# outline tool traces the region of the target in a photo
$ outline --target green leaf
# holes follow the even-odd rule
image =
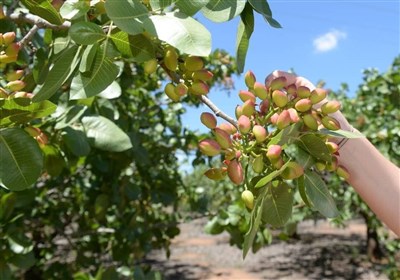
[[[118,82],[114,81],[104,90],[100,93],[99,92],[98,96],[106,99],[113,99],[117,98],[121,96],[122,90]]]
[[[62,171],[65,166],[65,162],[58,147],[54,145],[49,145],[49,144],[42,147],[42,150],[44,154],[44,166],[48,174],[54,177],[56,177],[60,175]]]
[[[41,174],[43,165],[43,158],[42,153],[36,141],[22,129],[15,128],[6,129],[0,130],[0,153],[1,157],[0,168],[0,181],[4,186],[13,191],[17,191],[25,189],[34,184]]]
[[[285,152],[292,158],[301,165],[305,169],[307,169],[314,165],[315,161],[312,155],[311,155],[297,145],[293,144],[285,148]]]
[[[107,14],[112,21],[122,30],[132,35],[143,33],[145,31],[155,35],[154,27],[149,19],[149,12],[145,6],[138,0],[107,0],[105,3],[105,7]]]
[[[88,72],[91,70],[99,45],[96,42],[95,44],[87,46],[84,51],[81,59],[79,67],[79,71],[83,73]]]
[[[262,15],[263,15],[264,19],[268,22],[270,26],[277,28],[282,28],[282,27],[272,16],[272,12],[267,1],[265,0],[248,0],[248,1],[254,9],[257,12]]]
[[[167,13],[164,15],[157,15],[151,16],[151,19],[154,24],[159,39],[164,41],[173,46],[184,53],[199,56],[208,56],[211,51],[211,34],[203,25],[191,17],[189,17],[182,13],[176,12],[174,13]]]
[[[119,72],[118,67],[112,63],[110,59],[106,57],[104,51],[98,51],[95,58],[91,71],[86,73],[80,73],[76,75],[73,79],[71,84],[70,95],[70,100],[83,99],[88,98],[94,96],[98,94],[107,88],[116,78]]]
[[[87,137],[93,146],[99,149],[112,152],[121,152],[132,148],[132,144],[127,134],[111,121],[101,116],[89,116],[83,118],[82,122],[84,126]]]
[[[63,130],[62,134],[62,138],[64,142],[68,148],[74,155],[79,157],[82,156],[87,156],[90,152],[90,146],[84,132],[79,130],[76,130],[70,127],[65,127]]]
[[[61,6],[60,11],[60,13],[63,18],[70,21],[81,17],[86,15],[86,13],[90,10],[90,6],[88,1],[74,0],[68,0]]]
[[[86,106],[78,105],[74,105],[74,106],[67,108],[67,109],[57,120],[55,127],[55,129],[62,129],[71,125],[78,121],[79,118],[84,114],[87,109],[87,107]]]
[[[241,15],[241,19],[239,23],[237,34],[236,45],[236,51],[237,69],[238,73],[242,73],[244,71],[245,61],[248,49],[251,36],[254,30],[254,17],[253,12],[250,6],[247,3]]]
[[[249,229],[245,235],[244,237],[243,248],[243,258],[244,260],[246,256],[254,241],[254,239],[258,231],[261,221],[264,204],[264,202],[266,195],[267,188],[264,188],[260,193],[257,198],[253,209],[251,214],[250,221]]]
[[[290,144],[294,142],[297,138],[300,133],[300,129],[302,125],[300,122],[298,122],[287,127],[282,130],[268,142],[268,146],[273,145],[279,145]]]
[[[94,23],[88,22],[77,22],[79,23],[72,24],[72,25],[69,30],[69,34],[71,38],[75,43],[83,45],[90,45],[95,43],[100,40],[105,38],[106,36],[100,26]]]
[[[142,34],[134,35],[129,35],[128,33],[118,30],[113,31],[110,37],[118,50],[123,56],[128,57],[132,57],[138,62],[144,62],[151,59],[155,57],[155,49],[153,44],[151,40],[146,36]]]
[[[309,201],[313,206],[317,210],[323,215],[328,218],[332,218],[338,216],[339,214],[334,200],[330,194],[327,187],[324,182],[319,175],[314,172],[310,171],[306,171],[304,175],[305,179],[304,181],[305,187],[305,191],[307,195]]]
[[[202,12],[205,17],[215,22],[222,22],[231,20],[242,12],[246,4],[246,0],[210,0],[206,6],[201,9]]]
[[[156,10],[161,10],[171,5],[173,1],[174,0],[150,0],[150,5],[153,11]]]
[[[210,0],[199,0],[193,1],[181,0],[177,0],[175,3],[175,5],[179,8],[180,12],[181,12],[189,16],[193,16],[194,15],[205,6],[207,5]]]
[[[270,224],[275,227],[280,227],[284,225],[289,219],[291,217],[293,205],[293,192],[288,184],[279,181],[275,181],[267,186],[267,191],[264,203],[262,215],[262,220],[266,223]]]
[[[35,119],[40,118],[47,116],[51,114],[56,110],[57,106],[51,102],[47,100],[41,102],[33,103],[31,99],[27,98],[16,98],[12,99],[6,99],[0,100],[0,127],[5,126],[23,124]]]
[[[15,266],[21,269],[28,269],[33,266],[36,262],[33,251],[32,251],[25,254],[16,254],[11,257],[9,261]],[[4,279],[2,278],[0,278],[0,279]]]
[[[72,46],[63,52],[60,56],[55,62],[48,74],[45,81],[39,90],[32,99],[35,102],[39,102],[48,99],[55,94],[73,72],[79,60],[78,61],[79,54],[77,46]]]
[[[11,270],[7,264],[0,260],[0,279],[5,280],[11,280]]]
[[[361,138],[365,137],[363,134],[357,131],[352,132],[343,130],[339,130],[333,131],[323,128],[323,129],[318,130],[317,134],[318,133],[325,135],[328,135],[333,137],[342,138]]]
[[[308,200],[306,193],[304,179],[304,175],[296,179],[297,185],[299,192],[300,195],[303,201],[307,206],[311,208],[312,207],[309,201]]]
[[[332,157],[324,141],[319,137],[315,135],[311,134],[305,134],[300,137],[297,142],[298,146],[318,160],[326,162],[331,162],[332,158]]]
[[[58,25],[62,25],[63,21],[58,12],[52,5],[50,1],[48,0],[21,0],[21,1],[26,8],[33,14],[37,15],[42,18],[53,24]]]
[[[282,173],[289,163],[291,161],[288,161],[278,170],[273,171],[269,173],[269,174],[258,181],[254,187],[257,188],[265,186],[267,183],[271,182],[271,181]]]

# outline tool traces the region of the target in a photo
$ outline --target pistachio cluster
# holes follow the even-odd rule
[[[242,194],[242,198],[248,208],[252,208],[254,197],[252,192],[248,189],[250,180],[246,179],[248,167],[251,166],[254,173],[267,175],[277,171],[277,180],[292,180],[298,178],[304,174],[304,167],[293,159],[285,150],[289,145],[289,141],[276,140],[282,130],[293,128],[298,130],[298,135],[313,134],[322,139],[329,151],[332,161],[319,161],[311,168],[318,170],[336,171],[339,175],[347,179],[349,174],[344,167],[338,165],[338,146],[332,142],[324,135],[318,134],[318,127],[324,127],[329,130],[340,130],[340,123],[330,115],[340,109],[340,103],[336,101],[324,101],[328,92],[320,87],[312,90],[304,86],[288,85],[284,77],[275,78],[268,86],[257,81],[253,72],[249,71],[245,75],[245,82],[248,89],[239,91],[239,97],[243,103],[234,109],[237,120],[237,127],[229,123],[223,123],[217,126],[217,121],[214,115],[210,113],[201,113],[201,122],[212,131],[213,139],[207,139],[200,141],[199,148],[202,153],[209,156],[223,155],[223,165],[218,168],[211,168],[204,174],[209,178],[215,180],[223,179],[227,175],[233,183],[239,185],[245,182],[245,190]],[[323,104],[317,109],[315,105]]]
[[[4,76],[2,76],[2,83],[0,86],[0,98],[4,99],[9,98],[30,98],[34,95],[28,93],[21,90],[25,87],[25,83],[21,80],[24,75],[24,70],[17,70],[9,69],[6,71],[7,64],[13,63],[17,61],[18,54],[20,49],[20,45],[18,43],[14,42],[16,37],[15,32],[8,32],[4,34],[0,33],[0,69],[6,72]]]
[[[168,83],[163,90],[170,99],[176,102],[180,101],[181,98],[187,94],[204,95],[209,92],[209,87],[208,83],[213,79],[213,73],[204,68],[204,62],[201,57],[188,55],[184,56],[180,56],[175,48],[171,46],[166,46],[164,49],[163,57],[161,61],[157,61],[157,59],[152,59],[146,62],[145,61],[144,69],[147,74],[155,72],[159,63],[169,72],[170,76],[176,77],[173,82]]]

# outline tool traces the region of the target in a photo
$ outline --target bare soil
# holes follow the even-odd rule
[[[359,221],[353,221],[344,229],[334,228],[326,222],[318,222],[308,221],[301,223],[298,227],[299,239],[287,242],[275,240],[271,245],[262,249],[255,254],[249,253],[245,260],[242,260],[242,253],[240,249],[229,245],[229,236],[225,234],[214,236],[206,234],[203,230],[206,220],[200,219],[181,225],[181,234],[173,242],[171,248],[171,255],[168,260],[163,251],[155,252],[148,258],[154,269],[159,270],[164,276],[166,280],[193,280],[197,279],[206,280],[226,280],[236,279],[245,280],[268,279],[296,280],[309,279],[341,279],[384,280],[388,279],[382,272],[382,266],[368,261],[365,250],[366,232],[365,226]]]

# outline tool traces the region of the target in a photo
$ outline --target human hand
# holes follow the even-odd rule
[[[314,84],[307,79],[303,77],[299,76],[286,72],[278,70],[276,70],[266,77],[265,83],[267,88],[273,80],[277,78],[282,77],[286,78],[285,87],[293,84],[297,87],[302,86],[308,87],[312,92],[316,88]],[[334,118],[338,121],[342,130],[349,131],[353,131],[353,127],[349,123],[342,113],[341,114],[340,110],[328,115]],[[317,109],[329,100],[326,98],[313,106]],[[341,139],[339,138],[337,139],[333,139],[331,140],[338,143]]]

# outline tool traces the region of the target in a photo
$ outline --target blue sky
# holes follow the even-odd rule
[[[257,80],[262,81],[272,71],[276,69],[287,70],[293,68],[298,74],[308,78],[313,82],[323,79],[326,83],[326,87],[337,91],[343,81],[350,85],[350,95],[354,94],[358,86],[362,81],[362,70],[371,67],[377,68],[381,71],[387,70],[396,55],[400,55],[400,0],[354,1],[331,1],[327,0],[313,1],[290,0],[286,1],[269,1],[275,19],[284,27],[280,29],[271,28],[260,15],[256,15],[255,29],[252,36],[246,62],[245,71],[250,69],[256,74]],[[199,14],[198,18],[212,33],[212,48],[222,48],[235,55],[236,33],[239,18],[223,23],[214,23],[206,19]],[[234,77],[236,89],[229,98],[225,92],[211,91],[209,97],[224,111],[233,116],[235,106],[241,102],[236,96],[238,91],[245,88],[243,77]],[[184,120],[186,126],[206,132],[199,120],[199,116],[202,111],[210,111],[205,107],[198,110],[189,108]]]

